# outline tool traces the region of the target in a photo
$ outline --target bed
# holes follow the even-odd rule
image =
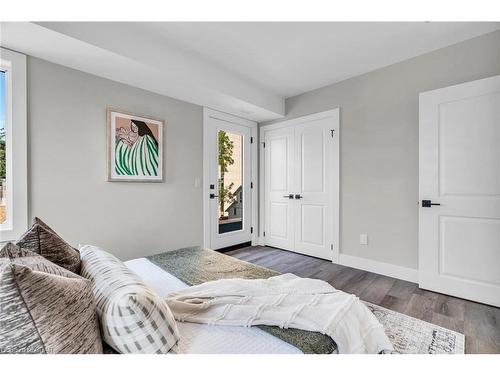
[[[274,354],[281,353],[285,354],[302,353],[299,349],[256,327],[247,328],[241,327],[213,326],[193,323],[180,322],[176,323],[182,338],[173,351],[177,353],[196,354],[227,354],[231,353],[248,354]],[[171,293],[185,288],[189,285],[185,283],[145,258],[138,258],[125,263],[129,268],[143,278],[144,282],[156,291],[162,298]]]
[[[182,338],[172,351],[176,353],[193,354],[290,354],[311,353],[337,353],[335,344],[329,337],[316,333],[294,330],[280,330],[276,327],[237,327],[219,326],[182,322],[178,322],[178,328]],[[272,276],[279,273],[213,251],[199,248],[186,248],[125,262],[126,266],[137,274],[162,297],[190,286],[207,281],[223,278],[263,278]]]

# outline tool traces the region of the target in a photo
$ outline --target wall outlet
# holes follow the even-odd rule
[[[360,245],[368,245],[368,238],[367,234],[360,234]]]

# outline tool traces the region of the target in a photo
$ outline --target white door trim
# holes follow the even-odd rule
[[[252,210],[251,221],[251,225],[254,229],[251,238],[252,246],[258,243],[257,237],[258,233],[256,229],[258,226],[258,217],[257,212],[258,208],[257,201],[258,197],[257,192],[258,181],[257,164],[257,123],[253,121],[248,120],[232,115],[204,107],[203,110],[203,175],[202,182],[203,186],[202,190],[203,198],[203,247],[210,248],[210,201],[209,197],[210,191],[209,187],[210,169],[209,158],[205,155],[210,146],[210,141],[206,129],[209,119],[214,118],[219,120],[226,121],[250,128],[253,141],[251,144],[251,176],[253,184],[253,188],[251,194],[251,204]]]
[[[282,121],[275,123],[261,126],[260,129],[264,131],[277,129],[285,127],[297,125],[305,122],[309,122],[315,120],[319,120],[325,118],[332,117],[340,115],[340,108],[336,108],[334,109],[325,111],[311,114],[291,119]],[[260,139],[263,141],[264,138],[261,131]],[[340,127],[340,120],[339,122],[339,129]]]
[[[340,107],[334,109],[303,116],[260,127],[259,132],[259,149],[260,153],[259,168],[259,233],[258,241],[259,245],[264,245],[265,211],[265,155],[264,141],[266,131],[273,130],[298,125],[302,123],[331,117],[337,119],[338,128],[335,137],[340,137]],[[334,209],[334,223],[338,224],[332,229],[333,233],[333,237],[336,241],[336,247],[333,254],[332,263],[339,263],[339,259],[341,246],[340,233],[340,150],[340,142],[335,142],[334,157],[335,155],[334,166],[334,176],[336,180],[333,185],[334,195],[333,202],[336,209]]]

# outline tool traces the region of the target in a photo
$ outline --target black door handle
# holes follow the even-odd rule
[[[293,194],[289,194],[287,195],[283,195],[284,198],[293,199],[294,198]]]
[[[218,197],[218,195],[213,194],[215,193],[210,193],[209,197],[211,198],[209,199],[215,199],[213,198]]]
[[[299,194],[295,194],[295,199],[302,199],[303,197],[303,196]]]
[[[422,200],[422,207],[430,207],[435,205],[436,206],[440,206],[440,203],[432,203],[432,201],[430,200]]]

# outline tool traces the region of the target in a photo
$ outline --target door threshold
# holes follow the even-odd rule
[[[223,253],[242,248],[249,247],[251,246],[251,241],[247,241],[249,242],[246,242],[230,246],[218,249],[215,250],[215,251]]]

